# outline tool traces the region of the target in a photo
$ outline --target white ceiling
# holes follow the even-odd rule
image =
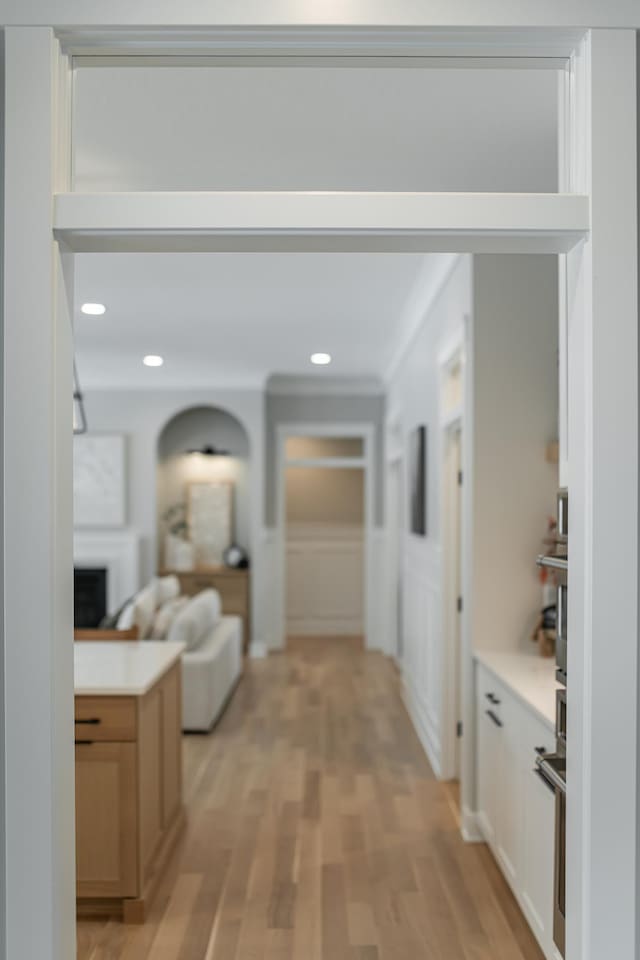
[[[450,258],[438,255],[378,254],[83,254],[76,257],[76,357],[83,388],[263,385],[270,374],[330,376],[382,376],[410,332]],[[83,316],[79,309],[83,302],[103,302],[108,308],[104,317]],[[335,360],[330,367],[316,368],[308,362],[311,352],[330,352]],[[146,368],[141,358],[148,353],[160,354],[166,359],[162,368]]]
[[[554,191],[557,183],[557,75],[549,71],[370,68],[247,68],[123,66],[78,67],[74,82],[74,187],[77,191],[299,189],[470,191]],[[153,254],[82,255],[77,258],[76,302],[103,301],[109,310],[104,317],[86,318],[76,310],[77,360],[84,387],[248,385],[263,384],[270,375],[382,376],[415,325],[447,258],[411,254],[294,254]],[[318,370],[308,363],[312,351],[329,351],[335,358],[331,367]],[[140,360],[145,353],[160,353],[167,361],[161,369],[145,369]]]

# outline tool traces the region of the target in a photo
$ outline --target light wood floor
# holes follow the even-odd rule
[[[542,956],[486,847],[464,844],[458,834],[454,811],[445,788],[435,781],[400,700],[398,673],[384,657],[331,642],[299,641],[291,652],[252,663],[214,735],[185,739],[185,770],[189,825],[143,927],[126,927],[114,922],[81,922],[78,928],[78,960],[542,960]]]

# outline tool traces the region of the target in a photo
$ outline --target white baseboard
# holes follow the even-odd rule
[[[440,742],[436,732],[433,728],[423,707],[405,677],[402,686],[404,702],[417,734],[433,770],[437,778],[441,780]]]
[[[485,842],[476,813],[464,805],[462,808],[462,817],[461,832],[464,840],[468,843],[481,843]]]
[[[249,658],[254,659],[262,659],[267,657],[268,653],[267,647],[263,642],[253,641],[250,645],[248,653]]]
[[[286,625],[287,636],[362,636],[364,632],[364,624],[362,619],[346,618],[338,618],[330,619],[305,617],[307,618],[288,618]]]

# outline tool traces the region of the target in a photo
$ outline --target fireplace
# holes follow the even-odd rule
[[[74,627],[88,629],[98,627],[107,612],[107,568],[74,567]]]

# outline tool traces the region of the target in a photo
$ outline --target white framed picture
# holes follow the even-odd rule
[[[126,522],[126,484],[125,435],[99,435],[83,434],[74,436],[74,467],[73,471],[74,513],[74,526],[79,527],[123,527]]]
[[[234,499],[234,484],[230,481],[214,481],[212,482],[193,482],[188,485],[188,498],[187,509],[190,540],[194,548],[196,566],[217,566],[222,564],[224,551],[233,541]]]

